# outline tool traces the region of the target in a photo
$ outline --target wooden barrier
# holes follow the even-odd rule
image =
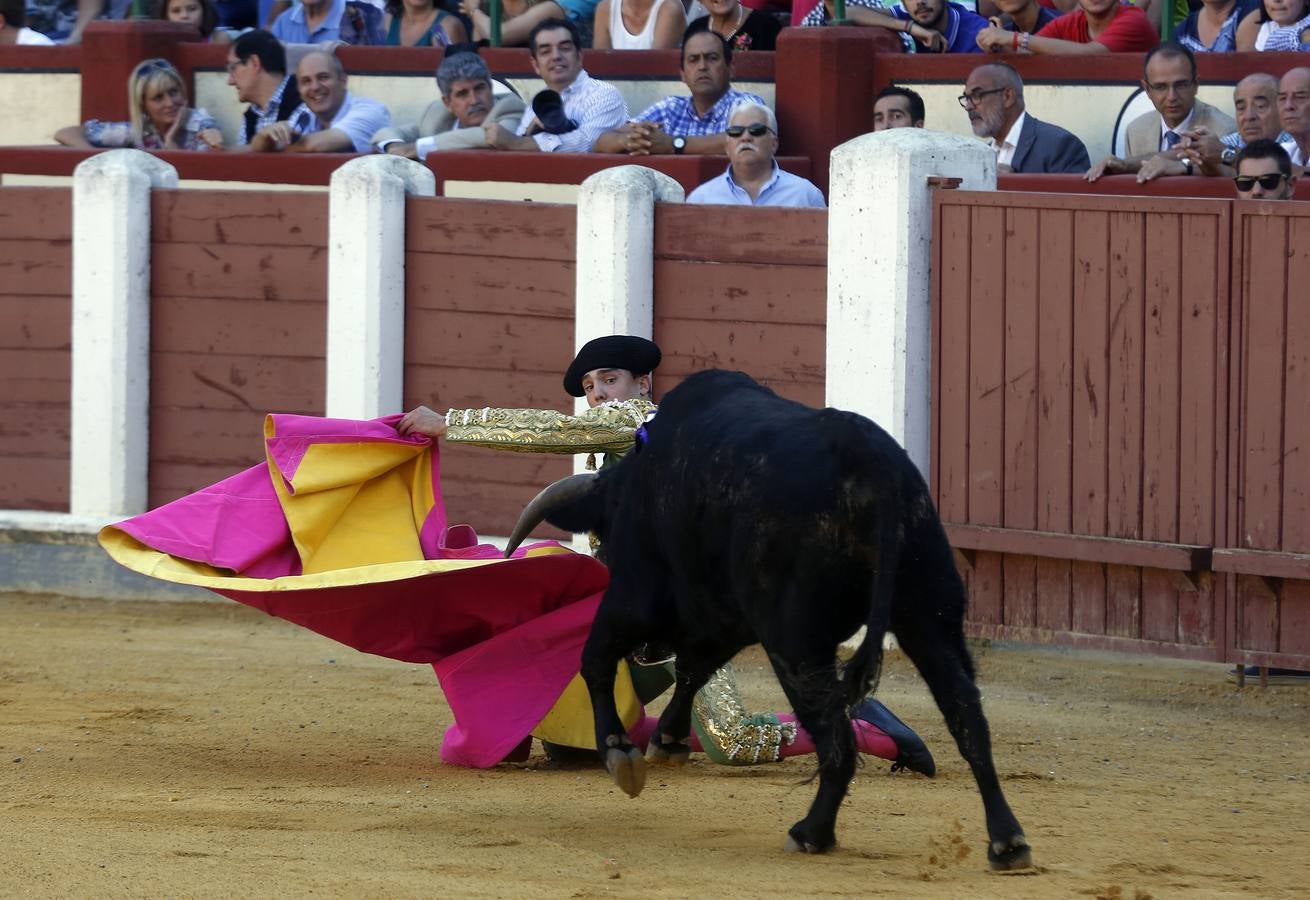
[[[1227,299],[1230,204],[1224,202],[940,192],[937,203],[933,482],[941,512],[965,557],[973,628],[977,633],[1124,647],[1137,642],[1158,652],[1222,659],[1224,586],[1200,575],[1206,559],[1195,551],[1214,546],[1223,522],[1226,483]]]
[[[71,189],[0,187],[0,508],[68,510],[71,349]]]
[[[1230,418],[1233,462],[1229,469],[1234,485],[1225,549],[1216,549],[1214,569],[1231,574],[1236,586],[1230,624],[1236,660],[1310,669],[1310,521],[1305,513],[1310,503],[1310,417],[1306,413],[1306,373],[1310,371],[1310,310],[1305,301],[1305,285],[1310,284],[1310,211],[1304,204],[1245,202],[1235,204],[1233,299],[1234,303],[1233,380],[1235,411]]]
[[[827,246],[827,210],[763,208],[746,212],[737,208],[660,204],[655,211],[655,339],[665,353],[656,384],[659,393],[667,392],[689,373],[711,367],[746,370],[784,396],[819,407],[824,403]]]
[[[155,507],[262,461],[260,450],[265,412],[323,414],[325,389],[327,197],[282,192],[155,190],[152,203],[150,436],[149,505]]]

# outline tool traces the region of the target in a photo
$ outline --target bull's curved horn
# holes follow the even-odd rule
[[[584,495],[590,490],[596,479],[598,473],[578,473],[559,480],[544,488],[523,510],[507,544],[504,556],[508,558],[532,530],[544,521],[551,511]]]

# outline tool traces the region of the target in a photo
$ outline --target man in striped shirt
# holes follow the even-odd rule
[[[1234,162],[1238,152],[1246,145],[1258,140],[1269,139],[1285,145],[1291,138],[1280,129],[1277,104],[1278,80],[1268,73],[1254,73],[1240,80],[1234,90],[1234,104],[1238,130],[1219,136],[1204,127],[1185,131],[1181,151],[1193,160],[1197,173],[1215,177],[1231,177],[1234,173]],[[1171,174],[1184,174],[1180,171]]]
[[[487,144],[494,149],[554,152],[588,152],[603,132],[620,126],[628,118],[624,97],[613,85],[591,78],[582,66],[581,42],[576,26],[565,19],[547,19],[535,25],[528,39],[534,69],[546,84],[547,90],[534,97],[532,105],[525,112],[515,134],[493,121],[484,126]],[[541,101],[552,92],[556,94],[549,107]]]
[[[685,38],[681,52],[681,76],[691,95],[668,97],[652,105],[631,121],[600,136],[593,148],[596,152],[625,153],[633,156],[656,154],[722,154],[725,148],[724,133],[730,112],[739,102],[750,101],[763,105],[764,101],[754,94],[731,89],[731,46],[720,34],[707,29],[697,29]]]

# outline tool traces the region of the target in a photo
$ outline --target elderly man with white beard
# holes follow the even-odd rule
[[[990,63],[974,69],[967,79],[964,92],[958,99],[967,114],[974,134],[988,140],[997,153],[998,171],[1020,173],[1084,173],[1090,165],[1086,146],[1075,136],[1062,128],[1041,121],[1025,112],[1022,79],[1013,68],[1003,63]]]

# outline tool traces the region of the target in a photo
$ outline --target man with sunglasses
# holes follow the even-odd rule
[[[1235,163],[1237,174],[1234,181],[1239,198],[1246,200],[1288,200],[1293,198],[1297,180],[1292,171],[1292,162],[1286,150],[1274,140],[1262,139],[1246,145],[1238,154]]]
[[[964,92],[958,99],[967,114],[974,134],[988,140],[997,153],[998,170],[1004,172],[1027,173],[1069,173],[1086,171],[1090,157],[1083,142],[1065,129],[1039,120],[1026,113],[1022,79],[1014,69],[1005,63],[990,63],[975,68],[967,79]]]
[[[726,152],[731,162],[725,173],[698,187],[685,199],[689,203],[728,205],[781,206],[824,208],[826,203],[819,189],[807,180],[781,170],[775,159],[778,144],[777,121],[771,109],[761,103],[746,101],[735,105],[729,115],[725,136]]]

